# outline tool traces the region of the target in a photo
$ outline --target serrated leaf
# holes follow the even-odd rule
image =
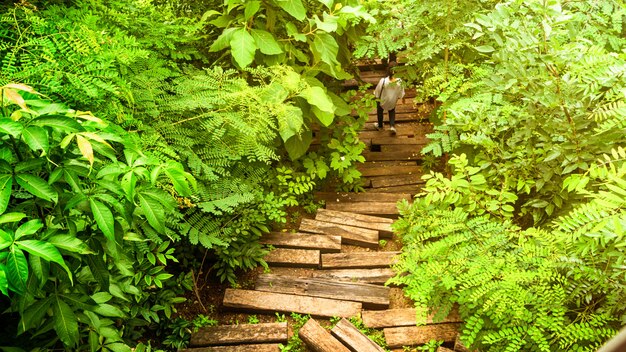
[[[56,191],[44,180],[40,177],[28,174],[19,174],[15,176],[16,182],[25,190],[33,195],[42,199],[56,203],[58,202],[58,195]]]
[[[22,131],[22,137],[23,141],[27,144],[32,151],[42,150],[43,152],[47,152],[49,148],[49,140],[48,135],[45,129],[41,127],[37,126],[29,126]]]
[[[8,175],[4,174],[5,175],[0,175],[0,214],[5,212],[8,206],[11,196],[13,181],[12,175]]]
[[[254,39],[248,32],[244,27],[235,30],[232,35],[230,42],[232,56],[239,66],[239,67],[244,68],[248,66],[253,62],[255,53],[257,48]]]
[[[98,227],[103,233],[108,240],[115,242],[114,219],[113,215],[110,209],[104,204],[98,201],[93,199],[89,199],[89,204],[95,220]]]
[[[24,294],[26,290],[26,281],[27,283],[29,273],[27,260],[24,254],[20,249],[11,246],[11,251],[9,252],[6,264],[6,271],[9,289],[10,289],[20,295]]]
[[[69,305],[57,296],[56,296],[53,303],[53,310],[54,328],[59,338],[64,344],[67,347],[72,347],[77,344],[79,335],[77,318]]]
[[[266,31],[258,29],[252,29],[251,34],[255,41],[256,45],[263,54],[270,55],[275,55],[282,54],[283,51],[278,43],[272,34]]]
[[[139,194],[138,197],[140,201],[140,206],[150,225],[156,230],[161,233],[165,233],[165,212],[162,205],[156,200],[151,197],[147,196],[143,194]]]
[[[292,16],[300,21],[304,20],[306,16],[306,11],[301,1],[302,0],[277,0],[278,5],[284,10]]]

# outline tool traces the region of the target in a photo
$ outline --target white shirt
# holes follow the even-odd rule
[[[374,94],[376,98],[380,99],[381,107],[386,111],[393,110],[396,106],[397,100],[404,97],[405,93],[404,89],[402,86],[402,80],[398,78],[393,81],[389,80],[389,76],[381,79],[375,89]]]

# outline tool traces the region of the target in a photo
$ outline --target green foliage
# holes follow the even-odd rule
[[[280,344],[280,348],[281,352],[304,352],[306,348],[303,341],[300,338],[298,332],[301,327],[311,318],[309,315],[302,315],[295,313],[291,313],[291,318],[293,319],[293,323],[291,325],[293,332],[286,345]],[[277,322],[283,322],[287,321],[284,315],[276,313],[277,318]]]
[[[58,340],[70,351],[85,343],[93,348],[118,351],[130,350],[123,337],[132,339],[136,328],[149,322],[158,322],[163,315],[170,317],[174,304],[182,302],[165,282],[173,276],[164,270],[167,261],[175,261],[168,241],[179,239],[185,228],[175,214],[176,204],[173,194],[190,195],[193,179],[176,163],[160,163],[135,147],[132,136],[112,124],[103,121],[89,113],[73,111],[44,99],[30,87],[22,84],[11,84],[0,87],[2,100],[0,123],[0,167],[2,171],[0,251],[0,291],[11,299],[7,311],[17,313],[21,317],[16,334],[26,336],[46,335],[51,346]],[[123,325],[114,321],[121,318],[129,319]]]

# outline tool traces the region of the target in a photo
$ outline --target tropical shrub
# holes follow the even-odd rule
[[[190,228],[180,220],[175,196],[191,196],[195,181],[177,162],[162,163],[137,148],[132,136],[113,124],[105,122],[90,113],[72,110],[44,98],[30,87],[22,84],[9,84],[1,87],[0,146],[0,221],[3,225],[0,231],[0,290],[4,296],[0,301],[4,309],[20,318],[15,330],[21,347],[54,347],[60,342],[69,350],[88,348],[92,350],[131,351],[127,344],[136,338],[137,329],[172,314],[174,304],[180,302],[168,281],[173,276],[164,270],[168,261],[176,261],[169,246],[170,242],[179,240]]]

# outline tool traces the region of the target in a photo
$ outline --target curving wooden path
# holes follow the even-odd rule
[[[433,339],[445,341],[448,348],[441,347],[439,351],[467,351],[456,341],[460,322],[458,315],[453,314],[441,323],[415,327],[415,311],[401,292],[401,288],[383,286],[394,274],[391,266],[399,252],[398,241],[394,241],[391,225],[398,214],[396,203],[402,199],[410,200],[418,191],[421,183],[420,150],[428,142],[425,134],[431,132],[432,126],[424,120],[427,107],[413,105],[412,91],[408,89],[406,103],[397,106],[396,126],[397,134],[393,136],[386,125],[386,130],[378,131],[374,128],[377,112],[371,111],[368,125],[358,134],[368,147],[364,154],[366,162],[359,167],[365,179],[366,193],[319,192],[315,194],[316,199],[325,201],[325,209],[319,209],[314,219],[303,219],[297,233],[277,232],[264,235],[261,242],[275,247],[265,259],[272,270],[258,276],[253,289],[226,289],[222,307],[251,314],[278,312],[308,314],[313,317],[299,331],[300,337],[311,351],[328,352],[350,351],[357,352],[384,351],[362,334],[348,320],[342,319],[330,332],[317,321],[335,317],[347,318],[360,315],[365,326],[382,330],[389,348],[393,351],[403,351],[404,346],[419,346]],[[285,323],[243,324],[203,328],[192,336],[191,345],[187,352],[280,351],[279,344],[287,342],[290,329],[286,322]],[[376,83],[381,77],[380,62],[362,68],[362,78],[368,83]]]

